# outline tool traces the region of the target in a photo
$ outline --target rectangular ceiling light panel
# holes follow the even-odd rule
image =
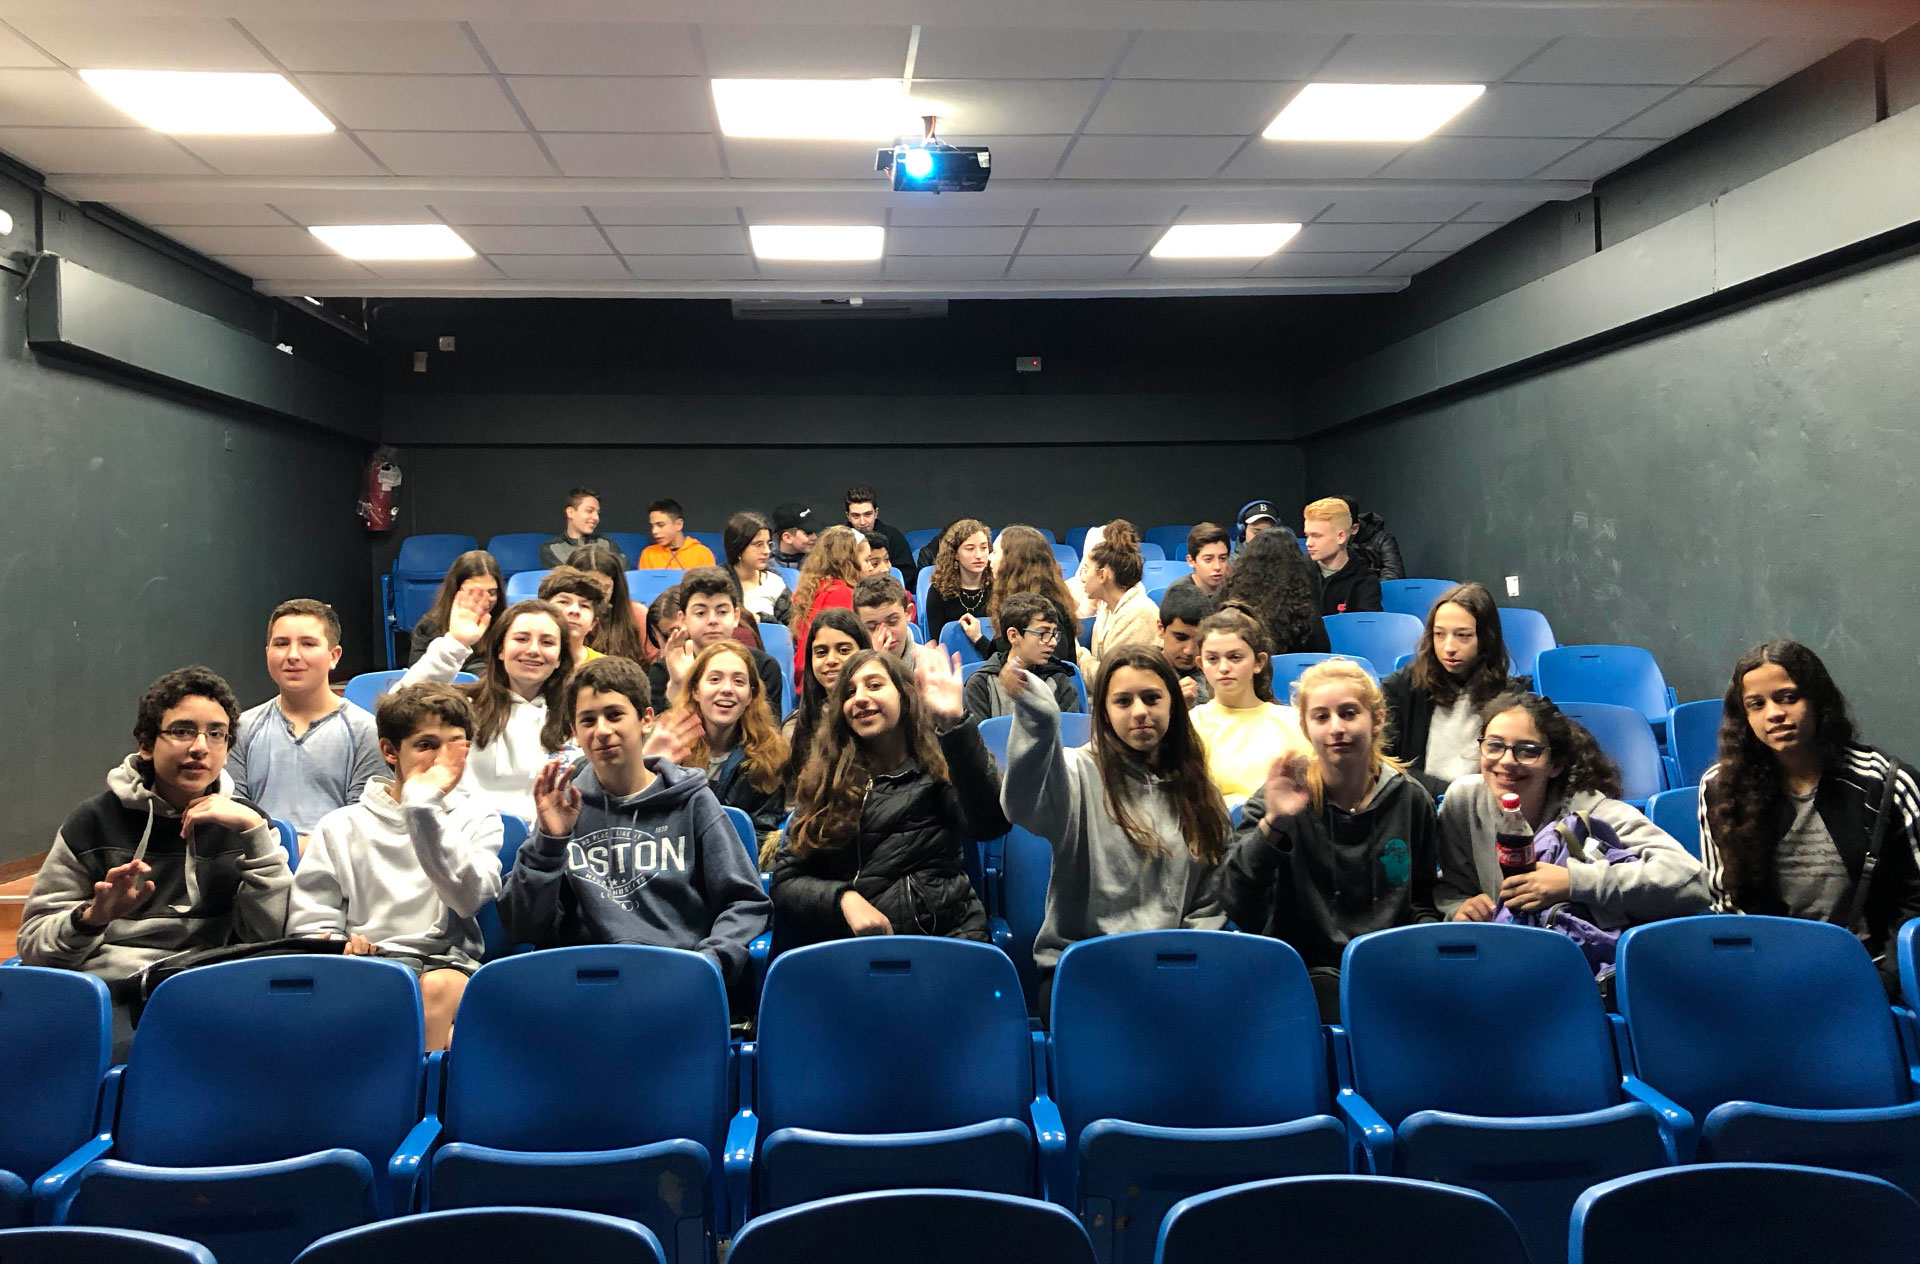
[[[1276,252],[1301,230],[1300,223],[1256,223],[1252,224],[1181,224],[1170,227],[1150,251],[1151,257],[1166,259],[1204,259],[1263,258]]]
[[[922,134],[922,115],[948,116],[938,103],[913,100],[901,79],[833,80],[718,79],[713,81],[713,94],[721,131],[726,136],[740,138],[860,141],[885,141]]]
[[[308,230],[320,241],[347,258],[370,261],[425,260],[459,260],[473,258],[476,252],[450,228],[442,224],[361,225],[315,225]]]
[[[1413,142],[1426,139],[1477,100],[1486,91],[1483,84],[1376,84],[1312,83],[1295,95],[1262,134],[1268,140],[1346,142]]]
[[[861,261],[875,260],[883,257],[885,230],[879,225],[751,225],[749,231],[753,253],[762,260]]]
[[[286,135],[334,132],[333,124],[283,76],[274,73],[88,69],[80,71],[82,79],[104,98],[142,124],[157,131],[177,135]]]

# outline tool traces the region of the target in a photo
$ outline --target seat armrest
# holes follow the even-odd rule
[[[1070,1187],[1070,1168],[1063,1120],[1057,1105],[1051,1097],[1042,1094],[1036,1096],[1030,1107],[1030,1115],[1038,1147],[1040,1190],[1042,1198],[1072,1210],[1074,1192]]]

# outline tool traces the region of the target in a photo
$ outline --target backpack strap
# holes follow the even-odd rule
[[[1566,847],[1569,860],[1585,860],[1585,850],[1586,842],[1592,835],[1590,816],[1588,812],[1582,811],[1571,814],[1578,822],[1579,828],[1577,832],[1567,824],[1565,817],[1556,820],[1552,827]]]
[[[1899,766],[1891,757],[1876,749],[1874,753],[1887,762],[1888,771],[1884,779],[1877,812],[1860,870],[1845,894],[1837,902],[1827,921],[1852,931],[1860,922],[1871,887],[1871,882],[1883,852],[1890,827],[1890,819],[1895,807],[1894,799]]]

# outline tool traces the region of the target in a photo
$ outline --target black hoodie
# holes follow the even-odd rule
[[[1383,610],[1380,577],[1360,554],[1350,549],[1347,563],[1339,570],[1330,575],[1322,574],[1321,614],[1326,615],[1349,613],[1379,612]]]
[[[995,653],[968,677],[963,694],[967,718],[976,721],[1014,713],[1014,705],[998,679],[1007,661],[1006,651]],[[1074,683],[1074,673],[1052,656],[1039,668],[1028,671],[1050,684],[1060,713],[1074,713],[1083,710],[1079,692]]]

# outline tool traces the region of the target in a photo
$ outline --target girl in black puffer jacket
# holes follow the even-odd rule
[[[777,859],[772,884],[776,949],[861,934],[896,933],[988,940],[985,911],[962,866],[966,840],[996,837],[1009,829],[1000,807],[1000,776],[973,723],[965,719],[958,663],[934,647],[917,650],[915,675],[891,655],[869,650],[856,653],[841,671],[796,791],[793,820]]]

